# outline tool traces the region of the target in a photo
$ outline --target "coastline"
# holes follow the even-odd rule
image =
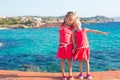
[[[46,16],[48,17],[37,16],[37,19],[36,16],[20,16],[22,17],[16,16],[16,18],[15,17],[11,17],[1,18],[1,22],[0,27],[7,28],[11,28],[16,29],[23,28],[27,29],[25,28],[40,28],[47,27],[51,27],[55,26],[54,27],[58,26],[58,23],[60,23],[64,22],[64,16],[58,16],[56,17],[52,16],[54,17],[50,16],[52,17]],[[80,20],[82,24],[88,24],[101,23],[114,22],[114,19],[112,18],[107,17],[103,16],[101,16],[97,15],[99,16],[89,17],[81,17]],[[15,19],[18,18],[20,19],[17,20]]]
[[[60,73],[54,72],[56,73],[52,72],[54,73],[46,72],[27,72],[21,71],[7,70],[0,70],[0,80],[60,80],[61,76],[61,73]],[[120,70],[115,70],[117,71],[107,71],[95,72],[91,72],[91,74],[93,78],[92,80],[120,80]],[[73,72],[73,74],[74,80],[78,80],[77,75],[80,73],[78,72]],[[87,73],[83,72],[84,78],[84,80],[88,80],[85,78],[85,74]],[[68,75],[68,73],[65,74]]]

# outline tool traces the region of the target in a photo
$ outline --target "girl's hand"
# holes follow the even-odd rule
[[[75,47],[72,51],[73,55],[75,52]]]

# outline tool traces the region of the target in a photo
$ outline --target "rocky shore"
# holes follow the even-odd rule
[[[31,26],[21,25],[2,25],[1,27],[0,25],[0,30],[7,29],[12,29],[10,28],[15,29],[25,28],[23,29],[28,28],[33,28]]]
[[[12,28],[16,29],[21,28],[35,28],[50,27],[56,27],[61,23],[63,22],[64,18],[64,16],[58,17],[42,17],[36,16],[38,17],[34,16],[24,16],[20,17],[14,18],[9,18],[1,19],[0,22],[0,27],[3,28]],[[87,24],[102,23],[113,22],[114,20],[114,19],[102,16],[96,16],[94,17],[80,18],[81,23],[83,24]]]

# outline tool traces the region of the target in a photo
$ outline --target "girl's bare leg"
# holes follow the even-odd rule
[[[82,60],[79,60],[79,66],[80,74],[82,74]]]
[[[69,76],[72,76],[72,59],[66,59],[68,60],[68,64],[69,72]]]
[[[62,76],[66,76],[65,75],[64,67],[65,59],[61,59],[60,65],[61,64]]]
[[[89,60],[85,60],[86,66],[86,72],[87,72],[86,76],[88,80],[91,80],[92,78],[92,77],[89,72],[90,71]]]
[[[90,68],[89,64],[89,60],[85,60],[86,66],[86,70],[87,74],[89,74]]]

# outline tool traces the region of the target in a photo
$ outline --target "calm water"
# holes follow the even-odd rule
[[[56,72],[60,72],[60,66],[59,62],[60,60],[56,58],[56,53],[57,51],[59,38],[58,33],[58,27],[54,28],[49,28],[31,29],[14,29],[4,30],[0,30],[0,69],[9,70],[21,70],[28,71],[26,70],[33,71],[39,71]],[[88,36],[91,49],[91,54],[90,63],[91,71],[96,71],[115,70],[120,70],[120,22],[113,22],[115,23],[111,23],[93,24],[86,24],[82,25],[82,27],[86,27],[91,29],[95,29],[103,31],[106,31],[110,33],[108,36],[106,36],[98,34],[88,33]],[[73,71],[79,71],[78,66],[78,62],[74,62],[73,60]],[[67,62],[66,65],[66,71],[68,71],[67,66]],[[83,66],[85,72],[85,63]]]

